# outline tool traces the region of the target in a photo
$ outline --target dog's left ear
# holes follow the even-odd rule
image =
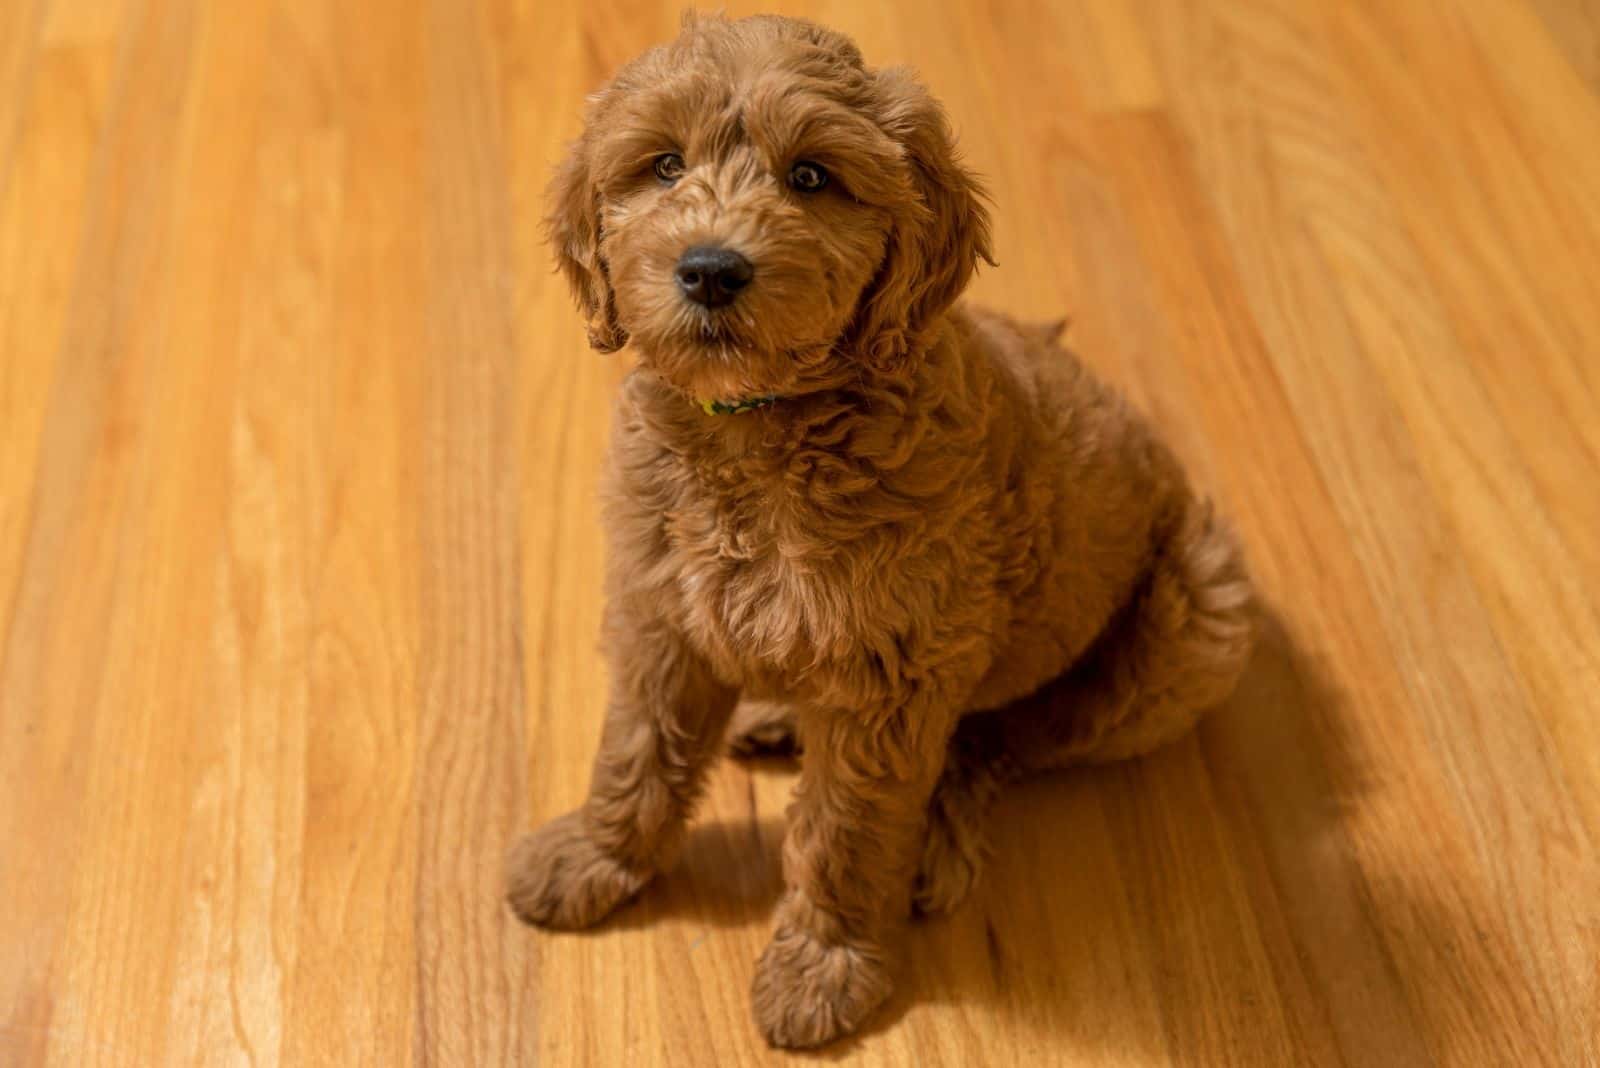
[[[960,162],[951,129],[941,107],[906,69],[892,67],[877,74],[878,125],[901,146],[911,171],[914,199],[897,212],[882,265],[857,310],[853,333],[859,349],[871,363],[889,372],[903,365],[908,357],[925,349],[937,320],[967,286],[979,258],[993,266],[990,223],[983,186]]]
[[[589,131],[574,143],[553,177],[549,189],[550,210],[544,222],[559,267],[587,321],[589,345],[600,352],[612,352],[622,347],[629,338],[617,321],[608,269],[601,252],[600,194],[592,174]],[[591,106],[591,122],[596,109]]]

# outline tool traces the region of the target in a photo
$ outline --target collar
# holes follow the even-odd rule
[[[781,398],[774,395],[766,395],[731,402],[709,399],[700,401],[699,406],[707,415],[719,415],[740,414],[770,406]]]

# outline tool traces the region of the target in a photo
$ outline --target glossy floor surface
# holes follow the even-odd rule
[[[605,698],[597,644],[601,562],[594,488],[620,359],[590,354],[537,232],[543,184],[590,88],[677,23],[675,1],[8,0],[0,6],[0,1062],[9,1065],[729,1065],[775,1061],[751,1026],[746,993],[775,895],[787,768],[723,766],[680,868],[598,933],[553,938],[519,926],[501,905],[500,855],[516,833],[580,800]],[[1243,688],[1190,739],[1147,760],[1030,783],[1004,799],[989,878],[964,912],[915,929],[901,992],[869,1033],[831,1052],[849,1065],[1594,1065],[1600,1036],[1600,10],[1589,0],[836,2],[801,9],[855,34],[874,63],[914,63],[944,101],[996,196],[998,258],[973,295],[1025,316],[1073,315],[1075,344],[1158,422],[1240,527],[1273,614]]]

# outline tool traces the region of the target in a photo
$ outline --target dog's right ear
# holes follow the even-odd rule
[[[548,194],[550,209],[545,226],[559,266],[586,320],[589,344],[599,352],[612,352],[624,346],[628,334],[618,325],[608,269],[600,248],[601,229],[599,189],[593,178],[590,156],[592,151],[587,131],[570,148],[551,181]]]

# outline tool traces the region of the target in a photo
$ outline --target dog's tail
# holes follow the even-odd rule
[[[1071,317],[1062,317],[1037,324],[1032,324],[1025,328],[1025,332],[1030,332],[1042,343],[1046,345],[1056,345],[1062,343],[1072,324]]]

